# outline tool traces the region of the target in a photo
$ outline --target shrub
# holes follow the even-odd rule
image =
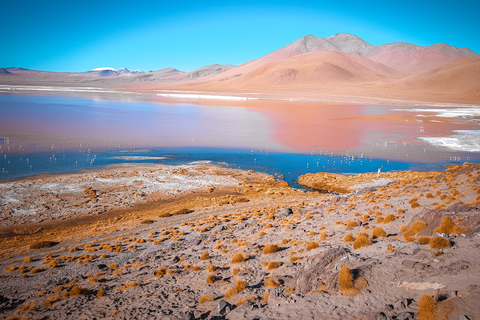
[[[83,287],[76,286],[72,287],[69,293],[69,296],[74,296],[82,294],[86,294],[90,291],[88,289],[84,287]]]
[[[280,286],[280,282],[277,279],[273,278],[266,278],[264,282],[265,287],[270,288],[276,288]]]
[[[241,280],[237,280],[234,287],[228,290],[225,295],[225,299],[227,299],[227,300],[232,296],[245,290],[246,288],[246,282]]]
[[[97,292],[97,298],[100,298],[104,296],[105,295],[105,291],[103,288],[101,289]]]
[[[236,268],[232,270],[232,272],[233,276],[239,275],[238,274],[240,271],[240,269]]]
[[[209,260],[210,258],[210,257],[208,252],[203,252],[201,256],[201,261]]]
[[[430,247],[431,249],[440,248],[447,248],[451,247],[451,245],[448,239],[441,237],[434,237],[430,242]]]
[[[352,220],[350,220],[347,222],[346,229],[348,229],[353,228],[358,226],[356,221]]]
[[[454,222],[450,217],[446,216],[442,219],[441,225],[440,223],[439,227],[434,230],[434,234],[437,233],[443,233],[447,235],[453,234],[457,234],[463,232],[462,228],[454,223]]]
[[[387,235],[387,234],[383,228],[379,227],[375,227],[372,231],[372,238],[374,239],[382,237],[386,237]]]
[[[392,222],[396,219],[395,215],[391,214],[389,214],[384,218],[383,223],[385,223],[386,224]]]
[[[25,257],[23,260],[24,263],[29,263],[33,262],[33,259],[30,257]]]
[[[320,238],[321,241],[325,241],[327,237],[327,231],[323,231],[322,233],[321,231]]]
[[[353,243],[353,249],[357,249],[371,245],[372,243],[368,238],[368,234],[361,232],[363,233],[359,233]]]
[[[353,242],[355,239],[352,234],[346,234],[344,237],[344,243],[346,243]]]
[[[58,244],[58,242],[50,241],[39,241],[30,245],[30,249],[39,249],[52,247]]]
[[[434,320],[435,314],[435,302],[433,298],[429,295],[427,294],[423,294],[420,298],[418,302],[418,320]]]
[[[163,277],[163,274],[164,276],[166,272],[166,268],[164,267],[159,266],[157,269],[157,270],[155,274],[155,278],[157,279]]]
[[[398,208],[397,210],[397,214],[403,214],[405,212],[402,208]]]
[[[359,290],[354,287],[353,282],[351,271],[347,265],[344,265],[341,269],[339,274],[338,283],[340,290],[341,293],[346,296],[352,296],[357,294],[360,293]]]
[[[393,252],[394,252],[393,246],[390,244],[387,246],[387,250]]]
[[[201,296],[198,303],[200,304],[198,305],[203,305],[204,303],[209,301],[213,301],[213,298],[209,295],[204,295],[202,296]]]
[[[306,246],[306,250],[308,251],[309,250],[315,249],[319,247],[319,243],[316,241],[310,241],[312,242],[308,242]]]
[[[419,207],[420,205],[419,206],[418,202],[414,201],[416,202],[412,202],[411,204],[411,208],[414,209]]]
[[[113,263],[108,266],[108,267],[113,270],[119,269],[118,268],[118,264],[114,263]]]
[[[51,296],[45,300],[44,305],[45,308],[51,308],[53,302],[55,302],[59,300],[61,300],[60,296],[56,295],[52,296]]]
[[[280,262],[273,261],[269,261],[267,267],[268,265],[268,269],[269,271],[277,268],[280,267],[281,263],[280,265]]]
[[[403,237],[406,242],[413,242],[414,240],[414,236],[418,234],[427,229],[427,226],[425,222],[421,221],[414,221],[411,226],[408,230],[404,232]]]
[[[378,218],[377,216],[376,223],[383,223],[384,222],[384,218],[380,216]]]
[[[246,302],[247,301],[251,301],[255,300],[255,296],[248,296],[250,297],[246,297],[241,299],[237,302],[237,306],[239,306]]]
[[[235,264],[241,263],[245,260],[242,254],[240,253],[235,253],[232,257],[232,263]]]
[[[264,255],[268,254],[272,254],[277,252],[279,248],[276,244],[267,244],[263,249],[263,253]]]
[[[415,240],[417,241],[422,245],[426,245],[430,243],[431,239],[430,237],[422,236],[423,237],[419,237]]]
[[[207,270],[210,272],[216,272],[216,268],[215,265],[211,264],[210,263],[207,267]]]
[[[407,229],[407,225],[402,225],[399,230],[399,232],[405,232]]]
[[[206,284],[212,284],[216,281],[220,280],[221,278],[213,274],[210,274],[207,278],[206,282],[208,283]]]
[[[310,231],[309,236],[312,237],[316,235],[317,233],[314,231]],[[284,240],[286,240],[285,238]],[[282,242],[283,244],[283,241]]]
[[[290,258],[290,262],[294,262],[301,259],[300,257],[296,256],[291,256]]]
[[[133,281],[135,282],[131,282],[122,286],[122,291],[125,291],[130,288],[135,287],[140,285],[140,283],[138,282]]]

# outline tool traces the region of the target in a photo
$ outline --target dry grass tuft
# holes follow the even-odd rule
[[[100,298],[104,296],[105,295],[105,291],[103,288],[101,289],[97,292],[97,298]]]
[[[353,228],[358,226],[356,221],[352,220],[350,220],[347,222],[346,229],[348,229]]]
[[[245,260],[242,254],[240,253],[235,253],[232,257],[232,263],[235,264],[241,263]]]
[[[207,280],[206,279],[207,284],[214,284],[215,281],[221,280],[221,278],[213,274],[209,274],[211,275],[208,275]]]
[[[243,298],[238,301],[237,303],[237,307],[240,306],[247,301],[251,301],[255,300],[255,296],[250,296]]]
[[[444,217],[443,217],[442,221],[438,228],[437,227],[434,231],[434,235],[436,233],[443,233],[447,235],[454,234],[458,234],[464,231],[463,228],[455,224],[453,220],[450,217],[446,216]]]
[[[319,246],[319,245],[318,241],[312,241],[307,243],[306,248],[307,251],[318,248]]]
[[[215,265],[211,264],[210,263],[207,267],[207,270],[212,273],[212,272],[216,272],[217,271]]]
[[[352,234],[346,234],[344,237],[344,243],[346,243],[353,242],[355,239]]]
[[[277,279],[273,278],[266,278],[264,282],[265,287],[270,288],[276,288],[280,287],[281,284],[280,283]]]
[[[321,241],[325,241],[327,237],[327,231],[322,231],[320,235],[320,239]]]
[[[279,262],[273,261],[269,261],[271,262],[268,262],[267,266],[269,271],[277,268],[281,266],[281,263]]]
[[[264,255],[268,254],[272,254],[277,252],[279,248],[276,244],[267,244],[263,249],[263,253]]]
[[[435,316],[435,302],[433,298],[429,295],[427,294],[423,294],[420,298],[418,302],[418,320],[434,320]]]
[[[30,257],[26,257],[23,259],[23,263],[29,263],[33,262],[33,259]]]
[[[425,222],[423,221],[416,221],[414,222],[413,222],[410,228],[405,232],[402,235],[406,243],[407,242],[413,242],[414,240],[414,236],[418,234],[427,229],[427,226]]]
[[[338,283],[340,290],[341,293],[346,296],[351,296],[361,293],[358,289],[354,287],[352,277],[351,271],[347,265],[344,265],[341,269],[339,275]]]
[[[201,256],[201,261],[209,260],[210,258],[210,257],[208,252],[203,252]]]
[[[118,264],[114,263],[113,263],[109,265],[108,268],[114,270],[118,269]]]
[[[263,295],[262,300],[263,301],[268,302],[269,297],[270,293],[271,292],[267,292]]]
[[[58,242],[50,241],[39,241],[30,245],[30,249],[39,249],[52,247],[58,244]]]
[[[392,222],[396,219],[395,215],[391,214],[389,214],[384,218],[383,223],[385,223],[386,224]]]
[[[225,299],[227,300],[234,295],[243,291],[246,289],[246,282],[241,280],[237,280],[234,287],[228,290],[225,295]]]
[[[369,246],[373,243],[369,240],[368,235],[368,234],[361,232],[363,233],[359,233],[353,243],[353,249],[358,249],[364,247]]]
[[[421,245],[425,245],[430,244],[431,238],[426,236],[421,236],[423,237],[419,237],[415,240],[418,241]]]
[[[441,237],[434,237],[430,242],[429,244],[431,249],[440,248],[447,248],[451,247],[450,241],[448,239]]]
[[[394,252],[394,249],[392,245],[390,243],[387,247],[387,250],[391,252]]]
[[[291,256],[290,258],[290,262],[295,262],[301,259],[301,257],[295,256]]]
[[[398,208],[397,210],[397,214],[402,214],[406,212],[402,209],[402,208]]]
[[[205,295],[201,296],[198,303],[199,305],[203,305],[204,303],[209,301],[213,301],[213,298],[209,295]]]
[[[165,274],[167,269],[164,267],[159,266],[157,269],[157,271],[155,273],[155,278],[157,279],[163,277]]]
[[[383,228],[379,227],[375,227],[372,231],[372,238],[375,239],[382,237],[386,237],[387,235],[386,231]]]
[[[132,282],[126,284],[122,286],[122,291],[125,291],[130,288],[135,287],[140,285],[140,283],[138,282],[134,282],[136,281]]]
[[[74,296],[82,294],[87,294],[89,291],[90,290],[84,287],[75,286],[73,287],[72,287],[69,293],[69,296]]]

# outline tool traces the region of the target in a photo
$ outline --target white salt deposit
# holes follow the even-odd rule
[[[454,134],[450,136],[444,137],[419,137],[419,139],[423,140],[434,146],[448,149],[457,151],[472,152],[480,152],[480,130],[453,130]]]
[[[246,97],[230,96],[209,95],[201,94],[188,94],[182,93],[184,94],[166,93],[158,93],[157,96],[167,97],[172,98],[177,98],[196,99],[200,99],[219,100],[240,101],[253,100],[257,100],[257,98]]]

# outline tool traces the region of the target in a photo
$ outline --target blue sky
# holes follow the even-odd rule
[[[141,69],[145,71],[173,67],[183,71],[189,71],[213,63],[238,65],[272,52],[303,36],[310,34],[321,38],[343,32],[354,34],[373,45],[395,42],[409,42],[424,46],[442,42],[458,47],[467,47],[480,54],[480,1],[384,1],[324,1],[320,0],[314,1],[261,1],[223,1],[103,0],[50,0],[46,1],[0,0],[0,67],[12,66],[51,71],[87,71],[93,68],[107,66],[118,68]]]

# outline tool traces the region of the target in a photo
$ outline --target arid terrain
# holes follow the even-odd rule
[[[114,167],[63,175],[40,176],[0,184],[2,214],[0,276],[0,319],[256,319],[317,319],[321,316],[330,319],[477,319],[480,312],[479,254],[480,236],[480,165],[448,166],[444,172],[402,172],[345,176],[327,173],[308,174],[301,177],[299,183],[319,191],[306,192],[290,188],[281,178],[202,163],[175,167],[151,165]]]

